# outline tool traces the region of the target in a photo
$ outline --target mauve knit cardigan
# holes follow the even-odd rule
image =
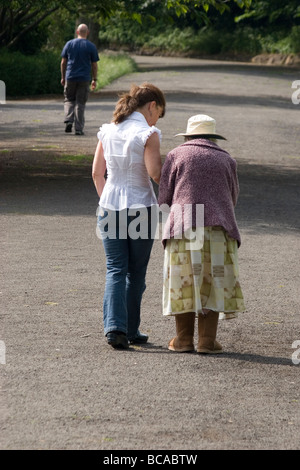
[[[193,208],[198,204],[204,204],[204,226],[222,226],[229,235],[238,242],[239,247],[241,243],[241,239],[235,216],[234,208],[237,202],[239,187],[236,161],[224,150],[215,143],[207,139],[199,138],[185,142],[169,152],[163,165],[159,188],[159,195],[158,199],[159,205],[166,204],[170,207],[174,204],[193,204]],[[174,229],[177,234],[179,229],[171,216],[170,223],[170,238],[174,237]],[[195,211],[193,211],[193,228],[195,225]],[[168,237],[163,235],[163,245]],[[180,227],[180,232],[183,233],[183,227]]]

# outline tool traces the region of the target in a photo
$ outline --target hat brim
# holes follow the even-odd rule
[[[213,138],[218,139],[227,140],[226,138],[218,134],[194,134],[182,133],[178,133],[180,134],[176,134],[175,137],[178,136],[192,137],[200,139],[201,138]]]

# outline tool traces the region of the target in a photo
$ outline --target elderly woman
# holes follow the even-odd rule
[[[171,210],[163,235],[163,243],[165,251],[164,266],[163,315],[175,315],[176,325],[176,336],[169,343],[168,348],[173,351],[182,352],[194,351],[194,331],[195,317],[198,316],[198,341],[196,349],[198,353],[222,353],[222,347],[216,339],[217,330],[220,312],[224,318],[232,318],[245,309],[239,280],[238,251],[241,241],[234,210],[237,201],[239,190],[236,162],[228,153],[217,145],[217,139],[225,139],[216,132],[216,121],[208,115],[196,115],[189,118],[186,132],[178,134],[185,136],[185,142],[169,152],[163,165],[160,183],[159,200],[160,206],[167,205]],[[189,217],[178,217],[171,208],[180,206],[186,213],[190,207],[190,223],[186,223]],[[204,217],[196,217],[196,207],[204,208]]]

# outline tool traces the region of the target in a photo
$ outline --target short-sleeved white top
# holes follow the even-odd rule
[[[99,204],[102,208],[114,210],[121,210],[128,208],[148,207],[157,204],[157,199],[149,176],[144,161],[144,149],[147,139],[155,132],[157,132],[161,141],[161,131],[154,126],[149,126],[144,116],[138,112],[134,112],[121,123],[117,124],[112,123],[102,125],[97,135],[98,139],[102,141],[107,170],[107,180],[100,198]]]

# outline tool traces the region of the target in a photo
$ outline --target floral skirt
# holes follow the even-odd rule
[[[228,319],[237,317],[237,313],[245,310],[243,295],[239,281],[238,250],[237,241],[228,236],[223,227],[204,227],[204,239],[202,230],[202,240],[196,245],[190,244],[188,239],[169,239],[166,244],[164,256],[163,289],[163,315],[172,315],[189,312],[194,312],[198,314],[204,314],[206,309],[220,312],[220,318]]]

